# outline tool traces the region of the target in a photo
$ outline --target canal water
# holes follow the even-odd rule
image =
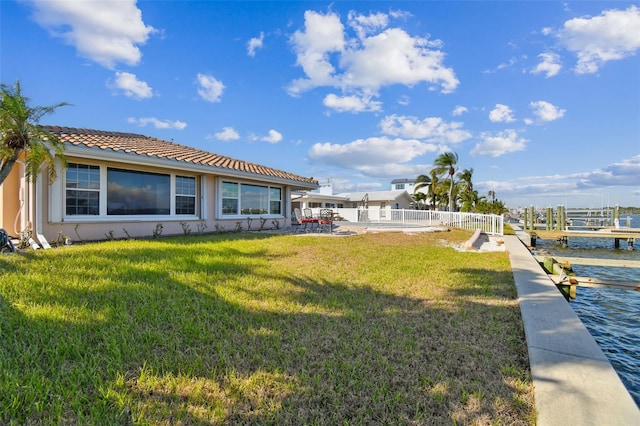
[[[638,406],[640,407],[640,291],[603,288],[578,287],[576,299],[569,303],[604,352]],[[536,249],[543,249],[559,257],[577,257],[631,260],[640,261],[640,241],[636,241],[634,250],[628,250],[627,241],[621,240],[619,249],[614,249],[614,241],[603,238],[583,239],[570,237],[568,247],[564,248],[555,241],[538,240]],[[613,280],[640,282],[640,268],[600,267],[581,265],[573,265],[573,271],[578,276]],[[640,229],[640,215],[631,215],[631,227]],[[626,215],[621,215],[621,223],[626,225]]]

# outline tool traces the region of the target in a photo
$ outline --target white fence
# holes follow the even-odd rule
[[[500,215],[441,211],[375,208],[334,208],[333,210],[340,218],[350,222],[380,224],[418,226],[447,226],[475,231],[479,229],[488,234],[495,235],[503,235],[504,229],[504,218]],[[312,212],[317,215],[320,209],[316,208]]]

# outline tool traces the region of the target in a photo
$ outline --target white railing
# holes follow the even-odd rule
[[[342,219],[350,222],[380,224],[422,226],[447,226],[474,231],[480,229],[487,234],[496,235],[504,235],[504,219],[502,215],[424,210],[365,208],[338,208],[332,210]],[[315,208],[312,213],[318,214],[320,209]]]

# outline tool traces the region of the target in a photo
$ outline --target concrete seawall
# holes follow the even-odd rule
[[[558,289],[518,237],[509,235],[504,237],[506,248],[509,254],[524,324],[533,381],[535,402],[538,413],[537,424],[542,426],[553,425],[640,425],[640,410],[604,354]]]

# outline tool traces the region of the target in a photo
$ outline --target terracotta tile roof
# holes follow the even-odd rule
[[[183,145],[139,134],[53,126],[40,126],[43,130],[53,133],[64,143],[76,146],[82,146],[131,154],[173,160],[188,163],[210,166],[221,169],[227,169],[231,171],[239,171],[262,176],[284,179],[317,186],[317,180],[300,176],[276,169],[235,159]]]

